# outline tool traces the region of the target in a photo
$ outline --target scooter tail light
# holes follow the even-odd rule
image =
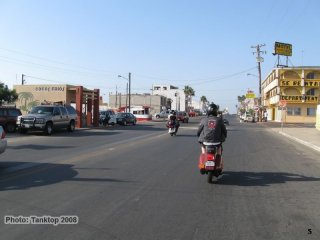
[[[214,160],[214,154],[207,153],[207,160]]]

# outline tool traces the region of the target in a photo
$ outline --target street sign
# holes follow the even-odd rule
[[[279,107],[286,107],[287,103],[287,101],[285,100],[280,100],[279,103]]]

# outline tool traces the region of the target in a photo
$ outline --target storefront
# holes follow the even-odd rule
[[[317,106],[320,102],[320,67],[286,67],[284,68],[275,68],[262,83],[262,87],[263,105],[267,108],[269,115],[273,118],[270,120],[298,123],[316,123],[316,114]],[[285,101],[285,107],[280,105]]]
[[[100,90],[98,89],[91,90],[87,89],[82,86],[77,86],[58,84],[50,85],[38,84],[36,85],[15,85],[14,88],[19,96],[16,102],[16,106],[24,113],[28,112],[33,106],[46,103],[50,104],[55,103],[71,105],[76,109],[78,117],[77,123],[77,127],[92,126],[98,126],[99,114],[99,98]]]

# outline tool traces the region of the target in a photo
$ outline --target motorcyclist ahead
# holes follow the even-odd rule
[[[176,134],[180,125],[178,120],[176,116],[176,111],[172,111],[169,117],[169,122],[168,120],[167,126],[169,126],[170,122],[171,120],[175,126],[175,132]]]
[[[198,141],[201,145],[202,154],[206,152],[205,147],[203,144],[204,142],[211,143],[217,145],[217,153],[216,157],[217,159],[221,159],[222,151],[222,142],[224,142],[227,136],[227,131],[225,126],[221,117],[218,117],[218,112],[219,108],[216,104],[212,103],[211,102],[209,110],[207,112],[207,117],[203,118],[201,121],[197,131]]]

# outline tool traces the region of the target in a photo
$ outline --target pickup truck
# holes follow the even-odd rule
[[[53,130],[62,128],[66,128],[69,132],[73,132],[75,130],[75,126],[77,118],[76,110],[72,106],[54,105],[40,105],[32,108],[28,114],[17,117],[17,126],[20,133],[26,133],[30,130],[40,130],[44,132],[48,135],[52,134]]]

